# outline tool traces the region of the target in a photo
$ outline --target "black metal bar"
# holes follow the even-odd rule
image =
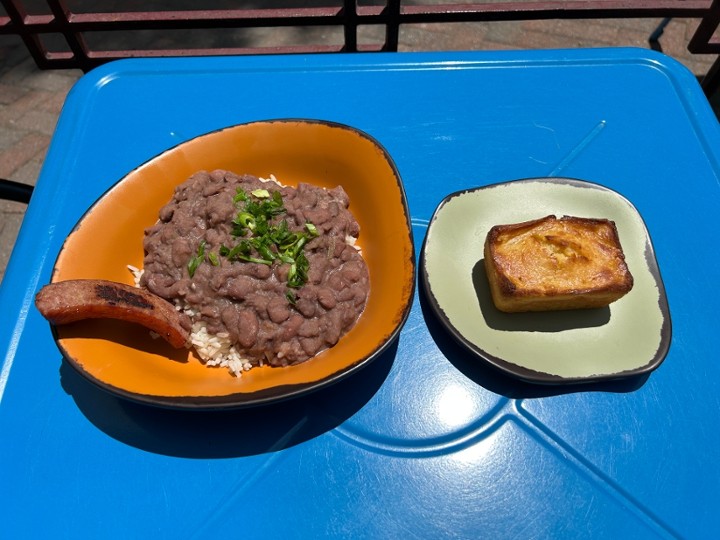
[[[702,19],[692,38],[688,44],[688,49],[692,54],[705,53],[709,53],[720,54],[720,43],[712,40],[715,32],[720,24],[720,0],[714,0],[712,5],[709,11]]]
[[[427,5],[405,5],[403,0],[387,0],[383,6],[358,6],[356,0],[343,0],[341,7],[302,7],[296,8],[160,11],[99,13],[73,13],[65,0],[46,0],[52,14],[28,15],[21,0],[1,0],[8,17],[0,17],[0,34],[16,34],[20,36],[39,68],[79,68],[86,71],[103,63],[120,58],[147,56],[184,56],[191,55],[300,53],[379,50],[394,51],[398,49],[400,26],[404,24],[480,22],[567,19],[650,18],[701,18],[701,23],[688,46],[691,53],[720,53],[720,43],[712,42],[712,36],[720,21],[720,0],[574,0],[561,2],[549,0],[467,3],[454,3]],[[89,47],[85,40],[85,32],[110,32],[140,30],[175,30],[192,29],[297,27],[301,26],[342,26],[344,38],[343,46],[307,45],[286,47],[182,49],[97,51]],[[385,42],[376,46],[365,44],[358,46],[358,28],[362,25],[385,25]],[[47,51],[39,37],[48,33],[61,33],[65,38],[71,52]]]
[[[666,0],[653,1],[633,0],[576,0],[559,2],[546,1],[524,2],[519,1],[475,4],[445,4],[422,6],[406,6],[402,8],[401,15],[402,23],[437,22],[436,17],[442,17],[442,22],[468,22],[501,20],[564,19],[648,18],[663,17],[700,18],[707,14],[712,0],[694,0],[690,1]]]
[[[402,6],[401,0],[388,0],[388,5],[348,9],[345,5],[341,8],[253,9],[186,11],[92,13],[70,13],[60,0],[46,0],[60,16],[29,16],[22,18],[10,17],[10,22],[0,27],[0,33],[57,33],[70,29],[74,32],[209,28],[232,28],[294,26],[343,25],[347,22],[360,24],[423,23],[477,22],[503,20],[556,19],[647,18],[661,17],[702,18],[710,12],[710,0],[659,0],[650,2],[621,0],[579,0],[568,2],[507,2],[472,4],[446,4],[422,6]],[[3,4],[18,5],[18,0],[2,0]],[[344,4],[354,5],[354,2],[345,0]]]
[[[653,32],[651,34],[648,39],[648,42],[651,49],[662,53],[662,47],[660,41],[660,39],[664,32],[665,27],[667,26],[672,19],[668,17],[663,19]]]
[[[88,56],[88,50],[85,44],[84,40],[79,32],[70,30],[70,20],[72,13],[63,0],[48,0],[49,7],[54,18],[60,24],[61,32],[65,39],[73,55],[80,63],[83,68],[83,63]]]
[[[27,204],[30,201],[34,188],[33,186],[5,179],[0,179],[0,199],[14,201]]]
[[[720,89],[720,55],[711,66],[711,67],[701,81],[701,85],[705,94],[709,98],[713,98]]]
[[[705,53],[713,53],[719,55],[706,74],[701,81],[702,88],[706,95],[709,99],[716,95],[720,90],[720,43],[713,40],[713,36],[720,25],[720,0],[714,0],[709,11],[702,19],[692,38],[688,44],[688,49],[692,54]]]
[[[36,34],[20,31],[14,31],[18,29],[22,31],[27,14],[21,2],[17,0],[2,0],[3,6],[8,16],[9,21],[0,30],[10,29],[10,31],[1,33],[17,33],[20,37],[34,60],[39,67],[43,68],[46,54],[41,42]]]
[[[344,0],[341,14],[343,18],[344,44],[344,52],[357,52],[358,48],[357,30],[358,26],[357,20],[358,22],[357,4],[355,0]]]
[[[386,28],[386,33],[384,50],[389,51],[397,51],[399,44],[399,30],[401,22],[401,6],[402,0],[387,0],[387,4],[384,11],[387,18],[385,22]]]

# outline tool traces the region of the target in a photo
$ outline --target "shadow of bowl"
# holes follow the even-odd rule
[[[376,393],[386,378],[392,366],[397,350],[397,341],[373,362],[362,370],[332,386],[318,390],[312,393],[272,404],[233,410],[204,410],[192,411],[149,406],[120,398],[91,383],[64,360],[61,365],[60,374],[62,387],[73,399],[80,410],[91,423],[111,437],[127,445],[157,454],[198,459],[239,457],[278,451],[317,437],[339,425],[359,411]]]

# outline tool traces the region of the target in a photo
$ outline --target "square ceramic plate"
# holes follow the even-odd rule
[[[431,220],[423,249],[420,275],[432,309],[451,335],[477,357],[509,375],[531,382],[552,384],[588,382],[621,378],[648,373],[660,365],[668,351],[671,337],[671,322],[666,296],[649,234],[639,213],[630,202],[617,193],[602,186],[581,180],[561,178],[539,178],[514,181],[453,193],[440,203]],[[543,217],[552,214],[591,218],[605,218],[615,221],[628,266],[634,278],[634,287],[627,295],[607,307],[598,309],[527,313],[503,313],[496,309],[491,298],[483,261],[483,245],[489,229],[494,225],[515,223]]]
[[[55,264],[52,280],[99,279],[134,284],[126,265],[142,268],[144,230],[157,221],[159,209],[170,200],[175,187],[197,171],[220,169],[266,177],[274,173],[282,183],[295,187],[302,181],[331,189],[341,184],[350,198],[350,210],[361,225],[359,243],[370,274],[370,291],[366,307],[356,324],[336,345],[304,363],[283,368],[257,367],[236,378],[224,369],[205,367],[191,351],[174,349],[159,340],[152,340],[143,327],[106,320],[88,320],[53,329],[59,348],[72,367],[94,384],[116,395],[139,402],[175,408],[212,409],[264,404],[304,394],[340,380],[372,361],[394,340],[409,314],[415,283],[415,260],[409,214],[403,185],[392,159],[377,141],[357,129],[331,122],[289,119],[256,122],[234,126],[194,138],[153,158],[120,180],[87,211],[65,242]]]

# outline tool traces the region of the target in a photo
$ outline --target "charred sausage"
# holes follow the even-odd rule
[[[61,281],[44,286],[36,295],[35,304],[42,315],[55,326],[86,319],[99,318],[117,319],[139,324],[156,333],[176,349],[186,346],[189,341],[191,322],[188,316],[177,310],[171,303],[143,289],[111,281],[87,279]]]

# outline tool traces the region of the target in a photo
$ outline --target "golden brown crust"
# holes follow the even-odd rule
[[[493,300],[498,309],[509,312],[554,310],[601,307],[613,302],[629,292],[633,285],[633,278],[626,264],[615,223],[610,220],[564,216],[560,218],[551,215],[536,220],[492,227],[487,236],[484,247],[484,261]]]

